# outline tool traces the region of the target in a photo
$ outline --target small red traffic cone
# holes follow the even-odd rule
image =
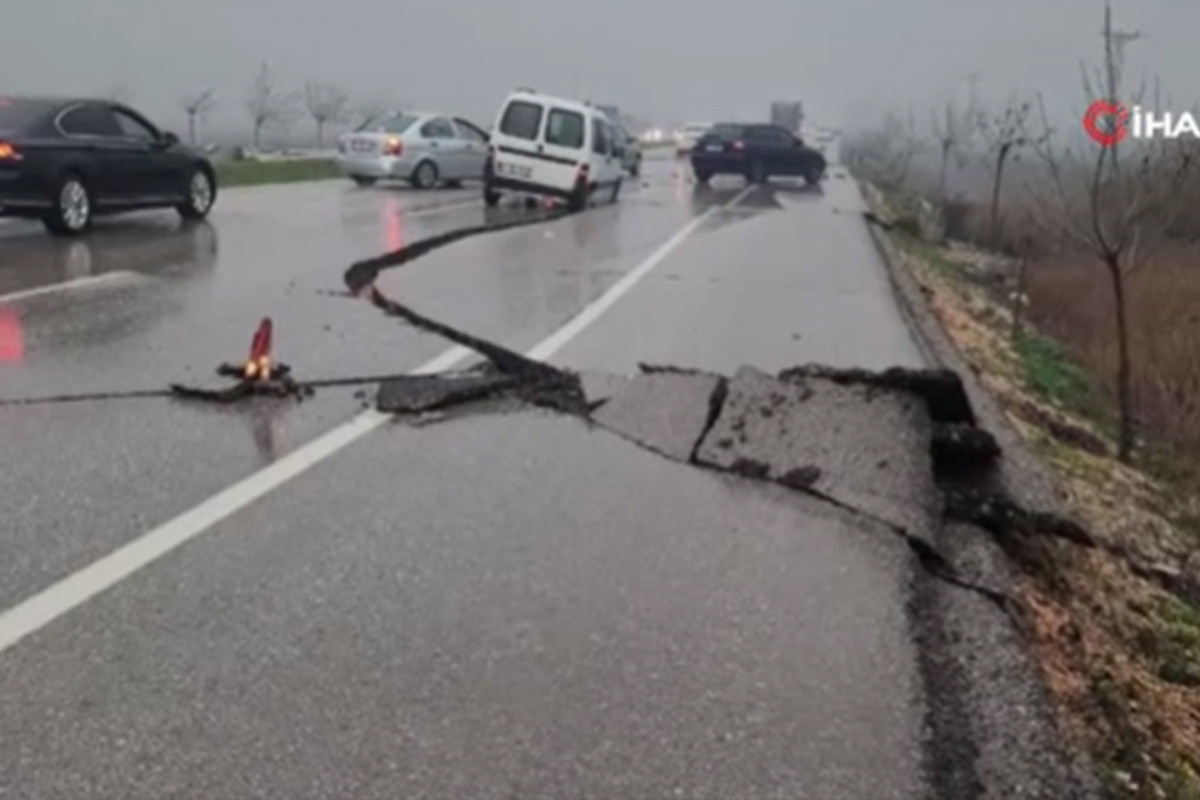
[[[244,378],[248,380],[268,380],[272,377],[271,364],[272,331],[274,327],[270,318],[263,318],[253,337],[248,358],[244,366]]]

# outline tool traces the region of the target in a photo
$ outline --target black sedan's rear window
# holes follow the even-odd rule
[[[0,96],[0,132],[17,132],[25,129],[41,120],[53,110],[53,106],[42,102],[27,100],[7,98]]]
[[[738,124],[733,124],[723,123],[715,125],[704,134],[705,138],[713,139],[723,141],[730,141],[743,138],[745,130],[745,126]]]

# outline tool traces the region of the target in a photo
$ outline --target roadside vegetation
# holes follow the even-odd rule
[[[1104,546],[1092,552],[1056,542],[1032,542],[1014,554],[1025,575],[1021,595],[1034,652],[1058,709],[1063,735],[1091,755],[1112,797],[1128,800],[1200,800],[1200,449],[1200,154],[1194,141],[1172,140],[1067,148],[1038,97],[1014,98],[998,109],[981,105],[970,84],[968,97],[935,110],[924,128],[911,110],[891,112],[877,130],[863,132],[846,143],[844,159],[865,185],[872,211],[889,225],[901,258],[922,286],[944,328],[1027,442],[1055,470],[1067,506]],[[1123,52],[1139,35],[1114,29],[1107,9],[1103,58],[1083,82],[1090,99],[1158,105],[1122,86]],[[947,195],[947,174],[974,158],[992,175],[984,203]],[[934,156],[934,174],[918,175],[913,160],[922,153]]]
[[[219,160],[213,163],[217,172],[218,184],[220,188],[314,181],[343,177],[336,163],[329,159],[292,159],[264,160],[245,159],[241,160]]]

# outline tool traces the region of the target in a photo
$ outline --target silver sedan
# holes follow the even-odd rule
[[[342,171],[360,185],[368,186],[382,179],[395,179],[407,181],[416,188],[427,189],[438,185],[482,178],[488,143],[488,134],[468,120],[437,113],[393,113],[376,118],[339,138],[337,160]]]

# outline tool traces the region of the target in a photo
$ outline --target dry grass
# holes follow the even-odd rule
[[[1051,347],[1021,345],[1023,341],[1043,342],[1035,336],[1013,340],[1008,310],[996,302],[997,291],[972,279],[971,265],[979,255],[963,248],[941,249],[897,234],[901,255],[922,286],[939,321],[990,391],[997,397],[1013,425],[1055,470],[1073,511],[1105,547],[1092,551],[1049,540],[1030,541],[1013,554],[1026,576],[1019,595],[1032,631],[1031,646],[1056,705],[1063,735],[1093,755],[1112,798],[1127,800],[1200,800],[1200,615],[1133,568],[1194,550],[1196,541],[1169,521],[1195,513],[1196,497],[1181,493],[1176,485],[1115,462],[1102,427],[1094,425],[1077,411],[1086,399],[1086,373],[1072,372],[1070,363]],[[1038,287],[1037,320],[1061,325],[1052,331],[1062,337],[1084,330],[1085,311],[1046,314],[1049,307],[1089,306],[1095,272],[1075,271],[1072,285],[1062,271]],[[1080,358],[1108,356],[1103,344],[1080,340]]]
[[[1200,464],[1200,254],[1180,249],[1170,257],[1146,264],[1130,276],[1128,283],[1134,369],[1134,400],[1137,416],[1148,438],[1168,446],[1177,455]],[[1077,258],[1037,262],[1028,269],[1027,289],[1032,317],[1041,331],[1064,343],[1110,398],[1115,395],[1114,376],[1117,356],[1112,289],[1100,264]]]

